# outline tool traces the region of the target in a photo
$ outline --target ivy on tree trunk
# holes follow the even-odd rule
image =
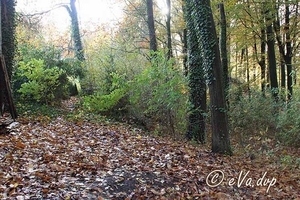
[[[75,53],[75,57],[80,61],[84,61],[85,60],[83,47],[81,39],[79,26],[78,19],[77,10],[75,4],[76,0],[70,0],[70,8],[69,6],[65,6],[65,7],[67,10],[71,19],[72,34],[72,38],[74,42]]]
[[[2,26],[1,29],[2,35],[1,40],[2,38],[2,48],[1,50],[6,62],[7,70],[9,78],[10,79],[11,79],[15,53],[16,45],[15,31],[16,27],[16,13],[15,9],[16,1],[14,0],[2,0],[1,3],[1,22]]]
[[[192,139],[198,142],[202,143],[206,143],[206,130],[205,121],[206,117],[205,116],[207,104],[206,101],[206,83],[204,74],[203,65],[202,67],[203,61],[201,55],[201,51],[197,35],[197,30],[194,25],[194,20],[188,17],[193,14],[193,7],[194,6],[190,5],[191,1],[187,1],[186,9],[184,9],[188,32],[187,37],[188,49],[189,83],[190,93],[189,100],[191,104],[190,113],[188,117],[188,122],[187,139],[192,140]]]
[[[227,110],[226,106],[223,83],[223,73],[222,66],[215,25],[213,18],[210,2],[209,0],[186,0],[188,7],[192,5],[192,13],[189,17],[189,19],[194,21],[194,25],[196,30],[203,63],[202,65],[205,73],[207,82],[209,87],[211,116],[212,130],[212,151],[216,153],[220,153],[232,155],[232,151],[230,146],[229,133]]]

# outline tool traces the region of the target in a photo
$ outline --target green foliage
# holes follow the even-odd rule
[[[234,131],[237,131],[241,134],[256,134],[269,128],[275,126],[276,116],[274,110],[275,103],[270,96],[264,97],[260,91],[251,91],[251,97],[242,94],[240,88],[231,88],[230,93],[230,109],[229,113],[230,119],[230,124]]]
[[[111,73],[111,79],[112,83],[110,85],[110,92],[106,94],[97,93],[92,95],[90,95],[83,97],[83,105],[85,109],[91,112],[102,113],[112,112],[112,111],[125,109],[126,105],[125,101],[128,90],[128,87],[126,83],[124,83],[124,76],[120,75],[116,73]]]
[[[64,70],[67,76],[69,76],[83,78],[85,74],[85,71],[83,67],[83,63],[77,59],[69,58],[62,59],[62,49],[54,47],[55,46],[44,44],[36,46],[32,44],[25,43],[18,46],[19,54],[20,55],[16,58],[20,61],[26,62],[30,62],[32,59],[43,60],[44,62],[45,68],[50,68],[54,66],[56,66]]]
[[[231,88],[230,93],[230,109],[229,113],[232,130],[236,133],[238,133],[242,140],[247,140],[247,136],[251,136],[258,134],[261,136],[269,132],[267,130],[274,130],[276,138],[285,145],[299,147],[300,141],[300,136],[299,132],[300,128],[300,105],[299,101],[300,99],[299,90],[295,90],[294,98],[287,104],[283,101],[279,101],[275,102],[274,98],[272,98],[272,90],[266,90],[266,96],[263,96],[261,92],[252,90],[250,96],[243,94],[241,88]],[[281,96],[285,100],[285,93],[283,90]]]
[[[300,104],[298,100],[294,99],[283,109],[282,109],[278,116],[277,129],[278,131],[276,135],[278,139],[284,143],[284,144],[293,146],[300,147],[300,114],[299,116],[300,110]]]
[[[125,98],[126,94],[126,90],[124,89],[116,89],[111,92],[111,93],[104,95],[100,95],[98,94],[86,96],[83,99],[84,103],[83,104],[84,108],[89,111],[99,113],[107,112],[112,111],[114,110],[122,99],[123,98]],[[118,109],[123,109],[122,106]]]
[[[83,106],[84,110],[91,112],[116,115],[117,114],[123,114],[126,112],[128,104],[129,104],[128,97],[129,84],[132,84],[132,81],[135,76],[141,69],[144,66],[145,58],[139,54],[134,52],[132,53],[124,53],[123,46],[114,49],[110,48],[105,44],[97,46],[93,46],[86,51],[87,59],[87,72],[82,84],[83,96]]]
[[[59,67],[46,68],[43,60],[33,59],[27,63],[21,62],[18,64],[20,65],[18,75],[20,77],[25,77],[27,81],[21,85],[21,87],[18,91],[21,95],[21,97],[27,100],[33,100],[37,102],[45,103],[49,104],[53,104],[55,100],[60,98],[58,95],[58,91],[61,90],[62,86],[60,79],[64,72],[63,70],[58,68]]]
[[[26,117],[34,119],[32,120],[38,119],[39,115],[40,116],[48,117],[50,119],[52,119],[62,115],[63,114],[62,110],[49,105],[36,103],[28,102],[30,103],[22,102],[17,102],[16,105],[18,112],[21,117]]]
[[[214,24],[211,18],[212,16],[211,9],[209,3],[211,1],[203,1],[187,0],[186,2],[187,14],[186,19],[189,23],[193,24],[192,28],[195,33],[197,33],[198,43],[199,41],[199,47],[201,50],[201,55],[203,59],[203,68],[208,84],[210,84],[216,79],[213,75],[213,64],[215,57],[214,46],[219,42],[214,39],[215,37],[212,31],[214,27]]]
[[[75,77],[79,79],[81,79],[85,77],[86,70],[84,68],[84,63],[76,59],[68,58],[64,59],[61,59],[56,61],[52,66],[56,66],[65,71],[67,76],[70,77]]]
[[[134,82],[131,86],[130,98],[132,109],[135,113],[133,114],[141,118],[150,118],[153,125],[158,127],[162,132],[174,134],[182,131],[185,129],[187,108],[187,82],[180,71],[175,69],[174,61],[166,59],[164,52],[156,52],[152,61],[152,65],[148,67],[140,74],[135,78]]]
[[[20,94],[21,85],[23,85],[22,93],[24,98],[25,90],[31,93],[38,93],[39,87],[37,82],[33,81],[29,84],[27,75],[23,74],[24,69],[22,69],[22,66],[27,65],[35,60],[43,61],[42,67],[45,72],[35,72],[39,75],[44,75],[44,73],[51,74],[59,72],[59,84],[58,88],[53,90],[54,96],[47,100],[48,101],[51,99],[59,99],[64,98],[69,95],[74,95],[80,93],[81,85],[81,80],[85,74],[83,63],[75,59],[61,59],[62,50],[51,45],[46,45],[42,44],[36,46],[30,43],[20,43],[18,49],[19,51],[17,59],[19,64],[16,67],[14,71],[13,82],[13,88],[15,95]],[[34,100],[40,99],[39,95],[35,94]],[[31,95],[27,95],[27,99]],[[46,100],[41,100],[44,102]]]

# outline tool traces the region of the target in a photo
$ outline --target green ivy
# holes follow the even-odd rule
[[[2,16],[1,18],[2,30],[1,28],[2,34],[2,52],[5,58],[5,60],[9,77],[10,78],[11,78],[13,69],[14,61],[16,46],[16,38],[15,34],[16,26],[16,10],[15,12],[16,1],[14,0],[5,0],[1,2],[6,6],[2,7],[2,13],[1,11]]]

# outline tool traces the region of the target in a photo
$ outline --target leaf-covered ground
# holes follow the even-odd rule
[[[21,118],[8,133],[0,133],[0,199],[7,199],[148,199],[296,199],[300,196],[299,181],[299,166],[291,163],[284,165],[281,153],[287,153],[298,156],[300,152],[296,149],[288,148],[279,151],[279,147],[266,145],[265,149],[259,149],[251,154],[246,151],[242,153],[237,152],[231,157],[213,154],[207,146],[192,145],[182,141],[175,141],[151,136],[140,129],[122,123],[94,123],[86,121],[76,122],[69,122],[62,117],[58,117],[54,120],[32,119]]]

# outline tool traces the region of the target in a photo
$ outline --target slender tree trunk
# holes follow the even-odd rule
[[[265,96],[266,84],[266,30],[263,24],[264,24],[264,15],[262,15],[261,23],[261,27],[262,27],[260,31],[261,32],[260,47],[260,59],[259,63],[261,71],[261,91],[262,89],[263,96]],[[264,12],[261,13],[264,14]]]
[[[263,94],[263,96],[265,96],[266,78],[266,44],[265,39],[266,41],[266,34],[265,29],[266,28],[262,27],[260,33],[261,31],[260,40],[260,57],[259,59],[258,54],[256,44],[254,46],[255,52],[257,56],[258,63],[260,67],[261,73],[260,79],[261,83],[261,90]]]
[[[204,143],[206,142],[206,135],[205,116],[207,104],[206,101],[206,84],[203,67],[203,61],[201,55],[201,51],[197,35],[197,30],[194,25],[193,19],[189,18],[193,12],[193,7],[188,3],[192,3],[187,1],[186,9],[184,9],[188,31],[187,39],[188,43],[188,52],[189,74],[189,82],[190,94],[189,99],[192,106],[190,113],[188,117],[188,122],[187,139],[191,140],[192,139],[196,140],[197,142]]]
[[[267,50],[268,60],[268,66],[269,70],[270,84],[273,96],[274,96],[275,100],[278,100],[278,84],[277,75],[276,64],[275,45],[275,40],[274,42],[275,36],[273,30],[272,23],[270,23],[274,21],[274,18],[273,11],[270,10],[268,7],[265,14],[267,26],[266,28],[267,34],[267,46],[268,52]]]
[[[225,11],[223,2],[218,5],[220,13],[220,40],[219,45],[220,43],[220,48],[221,60],[223,68],[223,77],[224,85],[225,97],[227,104],[228,108],[229,106],[228,92],[229,88],[229,81],[228,62],[227,43],[227,25]]]
[[[81,39],[79,26],[78,19],[77,10],[75,4],[76,0],[70,0],[70,7],[66,6],[65,7],[67,10],[71,19],[71,25],[72,31],[71,29],[72,34],[72,38],[74,42],[75,54],[75,56],[78,60],[83,61],[85,60],[83,47]]]
[[[189,72],[188,66],[188,62],[187,64],[188,59],[187,52],[188,47],[187,46],[187,30],[186,27],[183,31],[183,51],[182,49],[183,56],[183,60],[184,76],[187,77],[188,75],[188,70]]]
[[[149,34],[150,42],[150,50],[155,51],[153,52],[157,51],[157,42],[155,30],[154,18],[153,9],[153,0],[147,0],[147,14]]]
[[[281,80],[280,85],[282,89],[285,89],[286,87],[286,70],[285,65],[286,67],[285,60],[285,48],[282,39],[282,35],[280,29],[280,22],[279,13],[279,9],[277,6],[276,19],[274,22],[274,27],[276,38],[276,39],[278,46],[280,57],[280,78]]]
[[[166,18],[167,17],[166,23],[167,33],[167,43],[168,53],[167,55],[169,60],[172,56],[173,57],[172,51],[172,47],[171,30],[171,2],[170,0],[166,0],[167,8],[168,10]]]
[[[282,89],[285,89],[286,87],[286,69],[285,65],[286,66],[284,61],[282,59],[280,62],[280,79],[281,77],[280,85]]]
[[[287,81],[288,95],[288,99],[289,101],[292,97],[293,93],[293,83],[292,78],[293,80],[292,67],[292,45],[290,30],[290,16],[289,1],[287,0],[284,2],[286,3],[285,10],[285,19],[286,43],[286,53],[285,60],[287,68]]]

